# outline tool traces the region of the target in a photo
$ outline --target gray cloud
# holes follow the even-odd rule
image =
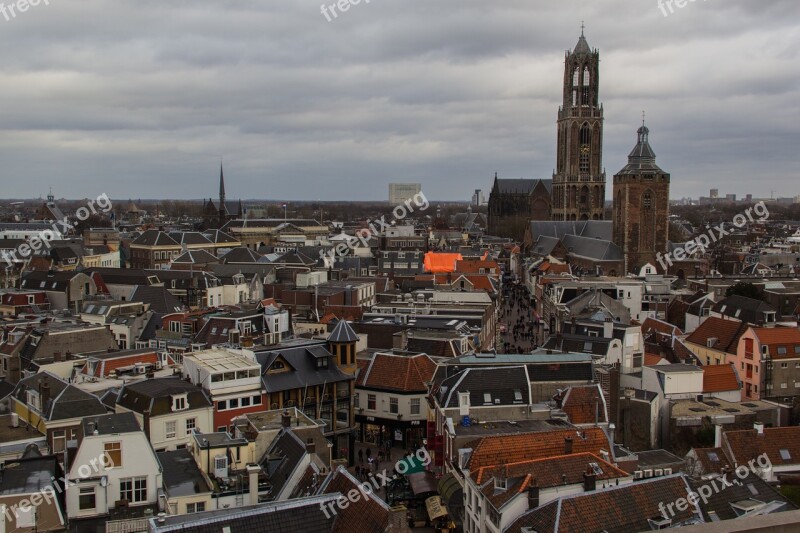
[[[260,1],[49,0],[7,22],[0,16],[0,159],[4,197],[38,196],[52,186],[59,197],[89,196],[198,198],[215,195],[218,160],[224,158],[229,196],[247,198],[384,199],[390,181],[421,181],[429,198],[467,199],[474,188],[488,189],[495,171],[506,177],[549,177],[555,164],[556,114],[560,101],[564,50],[576,44],[581,19],[586,21],[589,44],[601,51],[601,96],[606,114],[604,162],[609,178],[624,165],[645,108],[659,164],[672,174],[672,197],[704,195],[712,185],[728,193],[787,196],[800,194],[796,172],[800,91],[797,73],[800,5],[794,0],[714,0],[692,2],[665,18],[654,0],[605,0],[588,4],[579,1],[509,0],[491,3],[463,0],[364,0],[329,24],[320,12],[320,1]]]

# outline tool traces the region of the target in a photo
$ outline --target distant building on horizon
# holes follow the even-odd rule
[[[211,198],[206,202],[204,199],[202,211],[203,213],[203,220],[202,229],[220,229],[229,221],[243,218],[244,214],[241,200],[235,201],[226,201],[223,168],[220,163],[219,192],[219,200],[216,206]]]
[[[407,200],[412,198],[421,192],[421,183],[389,183],[389,203],[392,205],[401,205]]]

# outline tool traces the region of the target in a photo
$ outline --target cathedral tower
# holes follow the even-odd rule
[[[599,51],[591,50],[582,31],[580,38],[573,51],[566,53],[563,89],[563,101],[558,113],[557,167],[553,177],[551,219],[560,221],[575,220],[601,220],[604,214],[605,188],[606,179],[602,164],[603,109],[599,101]]]
[[[639,273],[639,269],[648,263],[658,267],[657,254],[666,252],[669,226],[669,195],[670,175],[662,170],[656,163],[656,156],[649,143],[649,129],[643,124],[637,132],[638,138],[637,144],[628,157],[628,164],[613,177],[613,240],[623,251],[625,273]]]

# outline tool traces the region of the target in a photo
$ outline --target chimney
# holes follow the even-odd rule
[[[758,436],[763,436],[764,434],[764,426],[763,422],[755,422],[754,424],[754,428],[756,431]]]
[[[540,503],[540,489],[537,483],[535,479],[534,482],[528,489],[528,509],[535,509],[539,507]]]
[[[570,437],[565,437],[564,448],[564,455],[569,455],[573,453],[573,439]]]
[[[288,409],[284,409],[284,410],[281,416],[281,424],[283,428],[290,428],[291,426],[291,417],[290,413]]]
[[[584,491],[589,492],[596,490],[596,484],[597,474],[593,471],[591,467],[588,467],[586,472],[583,474],[584,482]]]
[[[407,509],[406,505],[396,505],[391,507],[390,508],[389,524],[385,531],[396,531],[402,533],[407,533],[411,531],[408,526]]]
[[[55,351],[53,354],[54,363],[55,362],[60,362],[63,360],[62,357],[62,352],[60,351]]]
[[[42,381],[39,387],[40,399],[41,411],[46,412],[50,399],[50,386],[48,382]]]
[[[255,464],[248,464],[246,468],[249,482],[249,500],[250,505],[257,505],[259,497],[258,494],[258,480],[261,469],[259,465]]]
[[[722,424],[715,424],[715,435],[714,446],[715,448],[719,448],[721,447],[722,435]]]
[[[143,430],[148,439],[150,439],[150,411],[151,410],[147,409],[143,411]]]
[[[21,377],[20,374],[20,360],[19,355],[13,355],[8,358],[8,378],[9,382],[15,385],[18,383]]]
[[[613,322],[611,318],[605,318],[603,331],[604,331],[604,338],[608,339],[613,338]]]
[[[615,442],[615,430],[616,428],[614,423],[613,422],[608,424],[608,434],[609,440],[612,446]]]

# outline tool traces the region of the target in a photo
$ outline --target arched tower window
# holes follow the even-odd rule
[[[580,174],[588,174],[590,171],[590,165],[591,143],[592,134],[591,129],[588,124],[584,124],[581,128],[580,133],[580,144],[579,148],[580,152],[579,161],[579,168]]]
[[[580,86],[580,75],[581,71],[580,66],[575,66],[573,71],[573,75],[571,88],[572,102],[572,106],[574,107],[578,106],[578,102]]]
[[[591,105],[590,98],[590,78],[591,78],[589,69],[588,65],[583,68],[583,81],[582,92],[581,105],[585,107]]]

